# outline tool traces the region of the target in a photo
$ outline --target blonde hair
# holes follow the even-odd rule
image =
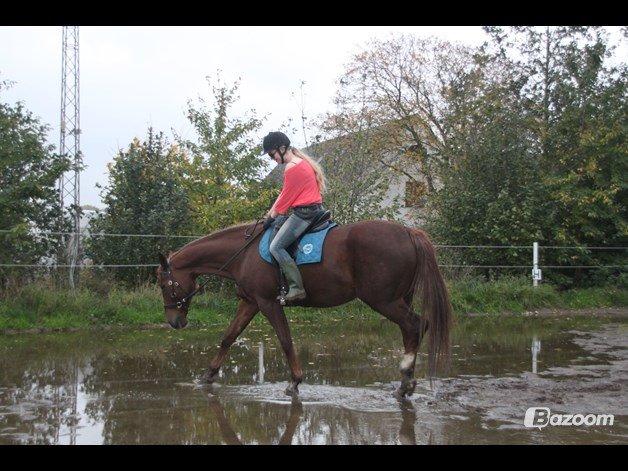
[[[322,167],[311,157],[306,154],[302,151],[296,148],[292,147],[291,149],[294,155],[308,162],[312,168],[315,174],[318,187],[321,194],[326,191],[326,179]]]

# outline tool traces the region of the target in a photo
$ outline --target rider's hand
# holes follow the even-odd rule
[[[275,219],[276,218],[267,217],[264,222],[263,227],[264,230],[266,230],[271,226]]]

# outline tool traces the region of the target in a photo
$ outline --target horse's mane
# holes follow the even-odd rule
[[[169,261],[177,254],[185,249],[190,247],[232,232],[239,229],[241,230],[248,226],[252,226],[256,224],[259,220],[257,221],[249,221],[232,225],[225,228],[219,229],[209,234],[189,242],[179,249],[175,251],[168,254],[167,258]]]

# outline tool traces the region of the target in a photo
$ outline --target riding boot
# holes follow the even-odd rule
[[[294,301],[303,299],[307,296],[304,288],[302,278],[299,269],[294,260],[290,260],[290,261],[281,265],[281,268],[285,275],[289,287],[289,291],[285,297],[285,301]]]

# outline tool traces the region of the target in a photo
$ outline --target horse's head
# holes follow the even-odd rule
[[[164,255],[159,253],[160,265],[157,269],[157,277],[163,296],[166,321],[175,329],[184,328],[188,322],[187,317],[190,301],[195,289],[195,278],[188,270],[178,270],[170,265],[169,260]]]

